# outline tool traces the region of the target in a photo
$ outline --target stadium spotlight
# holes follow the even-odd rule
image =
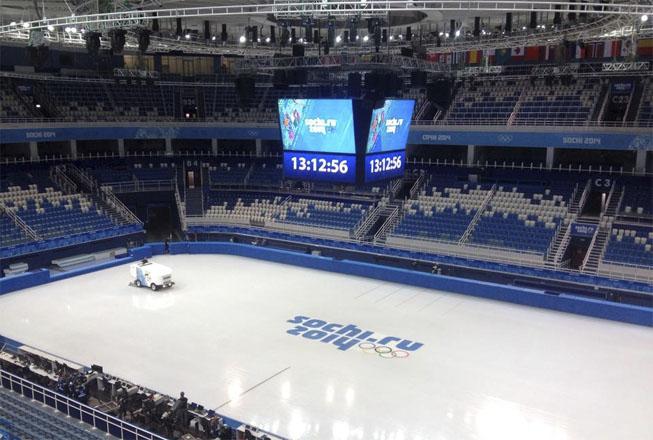
[[[647,22],[649,17],[647,17],[649,16],[645,14],[641,16],[641,21],[642,23],[646,23]]]
[[[459,37],[461,32],[459,31],[461,30],[456,30],[455,32],[455,36],[456,38]]]
[[[35,107],[38,109],[42,108],[41,107],[41,105],[37,103],[36,105],[35,103]]]
[[[214,34],[211,38],[212,41],[216,41],[216,37]]]
[[[342,41],[342,37],[339,35],[335,37],[337,38],[335,39],[336,43],[340,43]]]
[[[22,26],[26,29],[30,27],[29,23],[25,22]]]
[[[403,35],[401,34],[399,34],[398,37],[399,39],[403,39]]]
[[[390,35],[389,38],[390,41],[393,41],[394,37],[393,35]]]
[[[245,43],[246,41],[246,37],[243,35],[242,34],[239,38],[239,42],[241,43]]]
[[[16,26],[17,23],[15,21],[11,21],[13,22],[10,22],[10,26]]]
[[[188,33],[186,34],[185,35],[185,39],[189,40],[191,37],[192,36]]]
[[[266,37],[265,40],[266,43],[270,43],[271,40],[270,37]]]
[[[48,24],[47,29],[50,32],[54,32],[55,28],[53,27],[55,26],[49,25]]]
[[[70,30],[70,32],[74,34],[77,33],[77,29],[75,27],[71,27]]]
[[[450,34],[448,32],[446,33],[445,34],[445,38],[449,38]]]
[[[368,42],[369,38],[368,34],[367,36],[366,34],[363,38],[364,43],[365,42]]]

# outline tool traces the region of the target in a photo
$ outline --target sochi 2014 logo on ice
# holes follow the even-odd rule
[[[297,336],[327,344],[333,345],[340,350],[346,351],[353,347],[357,347],[364,352],[373,353],[384,358],[407,358],[413,352],[423,347],[422,343],[394,336],[383,336],[368,330],[363,330],[353,324],[346,324],[330,323],[323,320],[299,315],[286,321],[296,326],[286,331],[289,335]]]

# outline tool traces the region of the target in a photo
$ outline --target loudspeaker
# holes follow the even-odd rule
[[[270,43],[275,44],[276,42],[276,27],[273,25],[271,25],[270,28]]]
[[[480,17],[474,17],[474,23],[473,36],[478,37],[480,36]]]
[[[114,54],[121,54],[123,51],[125,43],[125,39],[126,31],[123,29],[110,29],[109,33],[111,44],[111,49]]]
[[[227,41],[228,37],[227,29],[227,25],[226,24],[222,24],[221,35],[221,40],[223,43]]]
[[[150,32],[148,29],[142,28],[137,31],[138,37],[138,45],[139,51],[144,54],[147,50],[149,46],[150,42]]]
[[[280,41],[281,46],[285,47],[289,41],[290,37],[290,35],[289,31],[287,27],[283,27],[282,29],[281,36],[281,43]]]
[[[355,43],[357,35],[357,28],[354,26],[352,26],[349,33],[349,42],[351,43]]]
[[[411,41],[412,39],[412,29],[409,25],[406,30],[406,39],[407,41]]]
[[[211,36],[210,29],[210,23],[208,20],[204,20],[204,39],[206,40],[210,40]]]
[[[561,12],[555,12],[553,21],[554,25],[558,26],[559,25],[562,23],[562,16]],[[561,9],[561,5],[555,5],[555,10],[558,11]]]
[[[295,44],[297,41],[296,34],[296,30],[295,28],[291,28],[290,35],[290,39],[292,44]]]
[[[427,99],[437,106],[444,108],[448,107],[451,102],[452,88],[452,84],[451,80],[446,79],[442,78],[438,78],[432,82],[427,85]]]
[[[537,12],[531,12],[530,17],[530,21],[529,25],[530,29],[535,29],[537,26]]]
[[[304,45],[300,44],[294,44],[292,47],[292,56],[295,57],[304,57],[305,52],[305,48]]]
[[[258,42],[258,26],[252,26],[251,29],[252,40],[254,43]]]
[[[451,19],[450,22],[450,27],[449,34],[452,39],[455,35],[456,27],[456,21],[453,19]]]
[[[382,43],[386,43],[388,38],[387,33],[387,29],[383,29],[382,32],[381,37],[381,41]]]
[[[181,18],[177,18],[176,21],[176,34],[179,38],[181,36],[183,32],[182,27],[182,20]]]
[[[313,32],[313,41],[318,44],[320,43],[320,34],[318,29],[315,29]]]
[[[154,32],[158,32],[159,30],[159,23],[157,18],[153,18],[152,23],[152,31]],[[156,11],[155,13],[154,11],[153,16],[156,17],[157,15]]]
[[[353,98],[357,98],[361,96],[362,89],[361,84],[362,77],[360,73],[356,72],[348,73],[348,96]]]
[[[512,32],[512,13],[506,13],[505,27],[505,31],[508,35],[509,34]]]
[[[89,31],[84,36],[86,48],[88,53],[92,56],[97,56],[101,47],[100,38],[101,33]]]

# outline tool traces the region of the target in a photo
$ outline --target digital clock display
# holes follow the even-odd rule
[[[385,179],[389,179],[403,176],[404,172],[405,156],[405,151],[397,151],[389,153],[370,155],[365,156],[365,181],[370,182]]]
[[[285,151],[284,154],[284,164],[283,166],[285,178],[301,180],[318,180],[348,183],[355,183],[356,179],[356,156],[332,154],[318,154],[294,152]]]

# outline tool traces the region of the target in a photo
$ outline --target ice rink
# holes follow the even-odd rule
[[[316,439],[475,439],[519,440],[600,439],[652,440],[653,432],[653,329],[508,304],[447,293],[232,256],[210,255],[159,256],[153,260],[172,267],[176,286],[160,293],[131,287],[127,265],[0,296],[0,334],[87,365],[100,364],[107,372],[177,397],[183,389],[191,401],[289,438]],[[373,339],[391,336],[424,344],[415,351],[404,350],[408,357],[385,357],[357,346],[342,351],[332,341],[322,342],[317,336],[338,334],[339,326],[355,325],[360,331],[373,331]],[[311,325],[336,324],[326,329],[295,335],[287,333],[296,326],[288,321],[298,315],[313,318]]]

